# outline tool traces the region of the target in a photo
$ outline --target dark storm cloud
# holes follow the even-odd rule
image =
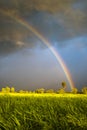
[[[1,11],[0,14],[0,55],[3,56],[1,55],[6,55],[19,50],[20,49],[24,48],[25,47],[29,47],[31,48],[35,46],[35,41],[36,43],[37,39],[33,33],[28,30],[28,29],[23,26],[7,15]]]
[[[7,41],[3,40],[5,41],[0,41],[0,55],[4,55],[9,53],[14,52],[15,49],[15,52],[18,48],[18,47],[15,43],[14,41],[10,41],[10,40]]]
[[[38,1],[34,0],[30,1],[31,0],[7,0],[9,1],[5,0],[4,1],[2,0],[0,2],[0,7],[6,9],[13,9],[18,12],[25,14],[26,14],[33,10],[44,11],[53,12],[51,13],[63,10],[67,7],[72,3],[74,3],[72,2],[76,0],[61,0],[63,1],[59,0],[47,0],[41,1],[43,0],[36,0]]]
[[[0,0],[0,54],[7,52],[12,52],[14,49],[14,52],[17,48],[21,48],[19,47],[19,43],[24,43],[26,44],[20,44],[24,46],[20,46],[23,47],[27,45],[30,47],[34,47],[39,39],[36,38],[34,34],[33,34],[26,28],[21,25],[20,25],[13,19],[4,13],[2,12],[8,12],[15,17],[15,16],[19,16],[22,17],[31,23],[32,27],[33,26],[43,34],[49,41],[53,43],[55,42],[60,46],[62,46],[61,40],[62,41],[74,38],[74,37],[78,37],[83,35],[87,35],[87,13],[86,15],[87,9],[87,1],[85,0],[43,0],[45,1],[39,0],[14,0]]]

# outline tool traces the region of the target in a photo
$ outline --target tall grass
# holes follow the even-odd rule
[[[16,94],[10,95],[2,95],[4,94],[0,95],[0,130],[87,130],[87,96],[83,95],[72,95],[74,96],[67,94],[63,95],[52,94],[54,95],[46,94],[32,94],[28,95],[24,94],[14,95]]]

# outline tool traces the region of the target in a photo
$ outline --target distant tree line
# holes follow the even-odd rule
[[[2,88],[1,91],[3,93],[52,93],[50,94],[56,93],[60,94],[69,93],[75,94],[80,93],[87,94],[87,87],[83,87],[81,91],[82,92],[78,92],[78,89],[75,87],[72,88],[71,92],[67,92],[66,90],[67,86],[66,87],[66,82],[63,82],[61,83],[62,87],[55,91],[54,89],[50,89],[46,90],[43,88],[39,88],[34,91],[21,90],[17,91],[16,91],[14,87],[11,87],[11,88],[8,86]]]

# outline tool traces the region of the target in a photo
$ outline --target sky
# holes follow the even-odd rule
[[[59,53],[68,70],[70,73],[73,82],[76,88],[80,90],[85,86],[87,86],[87,12],[87,0],[43,0],[45,1],[39,0],[31,0],[33,1],[25,0],[0,0],[0,88],[7,86],[14,86],[17,90],[21,89],[28,90],[34,90],[38,88],[53,89],[59,89],[61,86],[61,81],[65,81],[67,85],[67,90],[71,90],[69,83],[65,74],[61,66],[57,60],[55,56],[47,46],[30,30],[20,22],[14,18],[20,19],[30,25],[42,35],[45,39],[49,41],[51,47],[53,47],[56,51],[56,53]]]

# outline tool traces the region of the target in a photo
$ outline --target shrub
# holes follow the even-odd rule
[[[57,92],[57,93],[62,94],[66,93],[64,92],[66,91],[62,88],[63,89],[59,89]]]
[[[54,90],[53,89],[50,89],[46,90],[46,93],[54,93]]]
[[[40,88],[35,91],[37,93],[44,93],[45,89],[44,88]]]
[[[82,92],[83,94],[87,94],[87,87],[83,87],[85,88],[82,88]]]
[[[74,87],[71,92],[71,93],[76,94],[78,91],[78,89]]]

